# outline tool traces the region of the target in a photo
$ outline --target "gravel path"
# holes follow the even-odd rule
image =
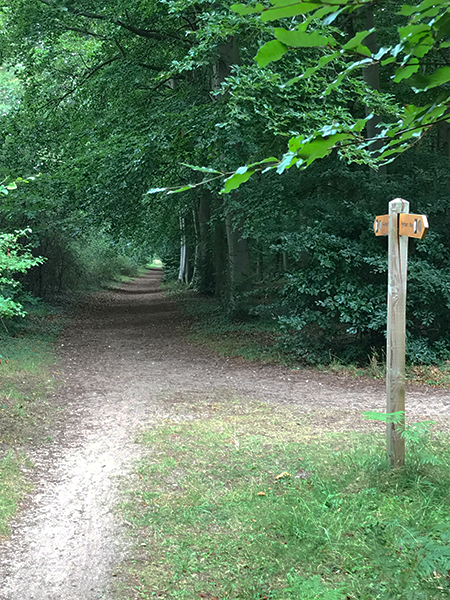
[[[176,398],[199,394],[215,399],[232,395],[274,403],[288,403],[297,411],[310,414],[312,421],[336,431],[367,427],[360,417],[362,410],[384,410],[384,388],[381,382],[355,381],[309,371],[295,371],[282,367],[253,364],[242,359],[223,359],[188,342],[186,326],[174,303],[159,292],[160,271],[152,270],[145,276],[123,285],[120,289],[91,295],[78,305],[70,325],[61,338],[58,371],[62,384],[54,402],[63,409],[60,424],[55,428],[53,445],[30,451],[35,467],[33,475],[37,482],[34,494],[11,526],[12,536],[0,546],[0,600],[88,600],[113,599],[118,565],[132,552],[126,533],[127,525],[121,522],[116,510],[120,483],[129,474],[131,464],[140,457],[140,446],[134,442],[140,427],[167,414]],[[431,418],[447,429],[450,397],[446,391],[415,387],[407,392],[407,412],[412,419]]]

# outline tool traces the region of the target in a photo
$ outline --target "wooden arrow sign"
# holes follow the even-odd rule
[[[427,217],[424,215],[420,215],[404,213],[399,213],[398,218],[398,235],[421,239],[423,240],[429,228]],[[380,215],[375,218],[374,225],[374,231],[376,236],[387,236],[389,229],[389,215]]]
[[[403,236],[412,237],[420,239],[424,238],[429,228],[428,223],[427,217],[423,215],[400,213],[398,219],[399,217],[399,235]]]
[[[389,225],[389,215],[387,214],[385,215],[378,216],[375,218],[374,225],[374,231],[376,236],[386,236],[388,235]]]

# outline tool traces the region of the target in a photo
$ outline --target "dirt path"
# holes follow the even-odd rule
[[[59,425],[54,432],[54,445],[34,451],[36,491],[24,510],[12,524],[12,535],[0,548],[0,600],[87,600],[112,599],[117,565],[131,552],[126,533],[126,524],[121,523],[116,511],[119,483],[141,453],[135,439],[140,427],[169,412],[171,405],[179,399],[201,396],[212,400],[233,395],[270,402],[292,404],[299,412],[311,414],[311,419],[334,430],[348,430],[364,426],[359,416],[362,410],[384,410],[383,383],[342,380],[334,376],[273,366],[255,365],[239,359],[223,359],[188,343],[185,325],[174,304],[159,292],[160,271],[150,271],[146,276],[126,284],[117,292],[104,292],[89,297],[78,306],[70,327],[61,338],[59,374],[63,384],[55,399],[57,405],[64,407]],[[446,425],[450,398],[447,392],[415,388],[408,391],[408,414],[415,418],[431,418]]]

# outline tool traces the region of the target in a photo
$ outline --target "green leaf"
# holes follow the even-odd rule
[[[430,75],[426,75],[422,74],[418,75],[411,80],[409,84],[415,91],[426,91],[444,84],[450,81],[450,67],[446,66],[437,69],[434,73]]]
[[[358,47],[364,39],[370,35],[374,30],[374,28],[372,28],[372,29],[359,32],[350,40],[343,46],[342,47],[343,50],[352,50]]]
[[[289,80],[285,85],[291,85],[302,79],[311,77],[315,73],[320,69],[325,66],[339,56],[340,54],[339,52],[335,52],[330,55],[326,55],[321,57],[316,65],[308,68],[305,72],[300,75]]]
[[[323,25],[327,26],[333,23],[338,16],[346,9],[344,8],[340,8],[339,10],[335,11],[334,12],[334,8],[330,8],[333,12],[326,17],[323,21]],[[331,11],[329,10],[326,12],[328,13]]]
[[[280,60],[285,53],[287,52],[288,48],[283,44],[277,40],[271,40],[261,47],[255,57],[255,59],[260,67],[264,67],[273,62]]]
[[[17,185],[15,181],[13,182],[12,182],[7,185],[7,189],[9,190],[13,190],[17,189]]]
[[[249,164],[248,167],[251,168],[256,167],[262,165],[266,163],[277,163],[278,161],[279,160],[275,157],[269,157],[254,163]]]
[[[327,45],[334,42],[333,39],[322,35],[317,32],[308,33],[303,31],[293,30],[288,30],[281,28],[275,28],[275,36],[278,41],[288,46],[297,47],[318,47]]]
[[[368,120],[369,120],[374,116],[371,114],[366,117],[358,120],[351,126],[350,127],[351,130],[357,132],[361,132],[366,125]]]
[[[239,188],[240,185],[248,180],[255,171],[247,168],[248,167],[240,167],[233,175],[225,180],[224,184],[223,193],[228,193],[235,189]]]
[[[320,4],[301,2],[294,2],[290,1],[286,2],[287,6],[281,6],[283,2],[276,2],[274,7],[266,8],[262,13],[261,17],[262,21],[267,22],[299,15],[306,14],[319,8]]]
[[[410,16],[416,12],[417,8],[417,6],[405,5],[403,5],[401,9],[398,14],[399,14],[403,16]]]
[[[296,153],[298,149],[306,143],[310,138],[306,138],[302,135],[298,135],[290,139],[288,143],[289,151],[292,153]]]
[[[442,117],[447,111],[446,103],[441,104],[443,105],[437,104],[439,105],[431,105],[417,121],[422,124],[429,124],[434,123]]]
[[[369,57],[372,57],[372,53],[367,46],[361,44],[355,48],[355,52],[362,55]]]
[[[400,37],[403,42],[419,43],[423,34],[428,34],[431,30],[430,25],[423,23],[417,25],[413,24],[397,29]]]
[[[404,422],[404,411],[399,411],[391,413],[384,413],[378,412],[368,411],[362,413],[363,417],[369,420],[374,420],[383,422],[388,423],[400,424]]]
[[[396,71],[393,79],[395,83],[398,83],[405,79],[408,79],[412,75],[418,71],[420,66],[419,61],[412,63],[403,67],[399,67]]]
[[[366,58],[356,62],[350,63],[349,67],[339,74],[339,75],[325,90],[325,94],[328,95],[335,89],[339,87],[342,81],[353,71],[359,68],[363,68],[368,66],[373,63],[372,59]]]
[[[189,184],[184,186],[183,186],[174,190],[169,190],[167,193],[168,195],[178,193],[189,190],[197,186],[194,184]]]
[[[419,14],[424,12],[428,9],[437,5],[446,4],[449,0],[424,0],[419,6],[403,5],[402,8],[398,14],[405,16],[411,16],[415,14]]]
[[[338,142],[350,137],[349,133],[337,133],[328,137],[318,137],[305,144],[304,146],[297,151],[297,155],[309,164],[315,160],[327,156],[333,149]]]
[[[434,25],[434,27],[437,31],[436,38],[437,41],[441,40],[444,36],[448,36],[450,33],[450,12],[448,12],[438,19]]]
[[[276,169],[278,174],[282,174],[285,170],[291,167],[299,162],[299,160],[294,152],[290,151],[283,156],[283,157]]]
[[[258,4],[251,6],[240,4],[235,4],[231,6],[231,10],[236,13],[243,16],[254,13],[260,12],[265,9],[263,5],[258,3]]]
[[[303,0],[270,0],[270,2],[273,6],[273,8],[278,8],[296,6],[301,5],[305,11],[308,11],[316,8],[320,6],[320,2],[312,2],[308,3]]]

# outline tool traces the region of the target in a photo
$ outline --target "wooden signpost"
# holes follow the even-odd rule
[[[409,214],[409,202],[398,198],[389,202],[389,214],[375,217],[374,230],[376,236],[388,235],[389,239],[388,250],[388,288],[387,311],[387,337],[386,368],[387,414],[402,411],[404,421],[405,401],[405,350],[406,316],[407,263],[408,255],[408,237],[423,239],[428,231],[428,222],[426,216]],[[402,466],[405,461],[405,444],[401,434],[402,424],[387,423],[387,455],[391,466]]]

